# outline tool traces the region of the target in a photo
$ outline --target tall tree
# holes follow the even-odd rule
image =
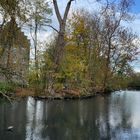
[[[2,21],[0,27],[0,37],[1,41],[0,39],[1,47],[1,55],[2,57],[2,52],[3,54],[5,48],[8,47],[8,52],[7,63],[7,67],[10,67],[10,62],[9,64],[10,58],[10,54],[11,48],[13,45],[13,39],[15,38],[16,30],[19,29],[14,27],[16,27],[15,25],[18,19],[18,21],[20,21],[24,19],[25,18],[24,11],[24,6],[20,6],[24,4],[24,0],[1,0],[0,3],[0,7],[1,13],[0,13],[2,17]],[[4,24],[5,26],[7,22],[9,25],[9,27],[5,30],[4,28]],[[4,35],[4,40],[3,38]],[[5,31],[3,31],[4,29]]]
[[[72,56],[75,60],[70,66],[75,67],[71,65],[73,64],[77,61],[77,57],[81,58],[80,59],[80,64],[84,66],[83,72],[81,72],[83,76],[81,81],[84,81],[84,79],[88,79],[92,84],[92,87],[100,87],[103,89],[101,90],[106,90],[108,86],[113,85],[111,82],[115,76],[126,76],[131,69],[130,64],[137,56],[138,54],[138,47],[137,49],[138,44],[136,43],[138,39],[136,35],[130,30],[125,27],[122,26],[120,22],[123,20],[128,20],[128,16],[126,17],[123,13],[123,17],[118,16],[118,13],[115,11],[111,13],[106,11],[107,13],[95,15],[89,13],[85,11],[77,11],[79,12],[75,13],[71,20],[70,27],[71,34],[68,38],[69,42],[69,46],[71,43],[71,48],[73,48]],[[70,54],[71,50],[65,54]],[[109,9],[105,9],[109,11],[111,10]],[[76,70],[74,70],[76,75]],[[76,53],[76,56],[73,55]],[[70,63],[73,60],[71,59]],[[120,20],[122,17],[121,21]]]
[[[35,66],[36,69],[38,69],[37,51],[39,49],[37,48],[38,42],[38,34],[39,30],[43,29],[44,26],[48,25],[51,21],[50,17],[52,13],[52,11],[50,7],[49,8],[49,3],[44,0],[34,0],[30,1],[30,0],[28,2],[27,11],[28,9],[28,16],[30,17],[29,20],[28,24],[30,28],[30,31],[33,42],[34,50]]]
[[[66,43],[65,40],[65,33],[66,23],[68,15],[71,5],[72,1],[73,1],[75,0],[70,0],[68,1],[64,12],[64,16],[63,17],[61,16],[57,1],[58,0],[53,0],[53,3],[54,7],[58,22],[59,22],[59,26],[58,35],[56,43],[56,46],[54,54],[54,61],[56,69],[57,69],[63,56],[64,48]]]
[[[129,21],[131,20],[131,16],[128,13],[130,6],[131,8],[132,1],[128,0],[120,0],[117,6],[115,6],[115,3],[113,3],[110,5],[108,7],[101,17],[102,19],[102,26],[101,26],[103,30],[102,31],[102,39],[104,43],[104,44],[102,48],[104,56],[106,60],[105,59],[105,63],[104,80],[103,81],[104,91],[107,87],[110,75],[109,69],[110,70],[112,66],[112,56],[113,58],[116,54],[116,48],[119,48],[119,51],[122,47],[124,50],[124,46],[122,46],[122,44],[125,45],[122,42],[123,39],[123,42],[128,42],[125,44],[129,45],[127,48],[128,50],[128,47],[132,49],[136,47],[133,43],[134,38],[135,40],[135,35],[133,35],[130,33],[129,32],[126,33],[125,30],[122,26],[121,28],[121,22],[124,21]],[[128,37],[122,39],[121,41],[117,39],[122,35],[120,34],[125,33],[127,34],[124,34]],[[132,44],[130,45],[130,42]],[[134,57],[134,54],[133,55]],[[127,60],[128,62],[128,59]]]
[[[26,16],[27,16],[29,20],[28,21],[27,23],[30,29],[30,32],[32,40],[32,45],[34,49],[34,66],[35,70],[34,68],[35,74],[35,90],[36,94],[38,93],[39,83],[39,57],[38,59],[39,55],[39,48],[40,50],[38,42],[39,41],[38,34],[40,30],[43,31],[41,30],[46,30],[45,27],[49,25],[51,22],[52,9],[50,8],[49,3],[48,1],[44,0],[28,0],[27,3],[27,10],[28,12]]]

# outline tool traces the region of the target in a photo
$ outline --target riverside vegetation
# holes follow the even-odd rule
[[[131,65],[137,58],[139,53],[138,49],[139,45],[139,38],[132,30],[124,26],[124,23],[132,21],[134,17],[128,13],[132,4],[132,0],[123,0],[111,2],[107,1],[103,7],[99,10],[94,12],[90,12],[85,9],[80,9],[73,11],[69,17],[68,15],[71,5],[74,0],[69,0],[67,3],[63,16],[62,16],[56,0],[52,0],[53,6],[48,2],[46,4],[45,0],[37,1],[39,0],[32,1],[16,0],[12,0],[10,4],[5,0],[1,0],[4,2],[0,2],[0,13],[3,17],[3,21],[0,26],[0,30],[2,30],[4,26],[9,19],[14,18],[18,21],[21,26],[25,25],[31,32],[32,45],[34,49],[34,55],[33,59],[30,59],[28,82],[29,84],[23,85],[27,88],[22,89],[21,85],[12,86],[11,81],[6,83],[0,83],[0,93],[6,94],[12,91],[12,93],[17,92],[19,93],[24,92],[28,95],[48,97],[85,97],[99,93],[104,93],[115,90],[124,89],[130,87],[134,87],[135,79],[134,77],[138,77],[139,75],[135,73]],[[38,41],[38,32],[43,29],[49,27],[56,31],[53,34],[53,39],[47,43]],[[59,24],[59,29],[55,29],[51,24],[52,7],[54,10]],[[10,9],[6,9],[9,5],[13,5]],[[137,80],[137,87],[139,86],[140,82]],[[3,56],[3,52],[1,48],[0,52]],[[14,39],[14,34],[10,37]],[[30,3],[32,3],[32,8],[30,7]],[[23,7],[19,6],[22,4],[24,5]]]

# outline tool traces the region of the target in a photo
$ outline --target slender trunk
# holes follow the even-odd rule
[[[37,50],[37,45],[38,35],[37,37],[38,26],[37,19],[35,19],[35,23],[34,36],[34,47],[35,51],[34,49],[35,53],[35,65],[36,79],[35,92],[36,95],[38,95],[39,89],[38,91],[39,87],[39,74],[38,69],[39,71],[38,66],[38,59],[37,54],[38,48]]]
[[[38,39],[37,35],[38,27],[37,20],[36,18],[35,24],[34,37],[34,42],[35,56],[35,68],[38,72],[38,65],[37,52],[37,39]]]
[[[108,49],[107,53],[107,57],[105,67],[104,79],[103,84],[103,91],[105,92],[107,89],[108,84],[109,72],[110,68],[109,70],[110,60],[111,46],[111,38],[109,38]]]

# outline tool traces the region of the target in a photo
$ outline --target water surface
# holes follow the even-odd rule
[[[109,96],[101,96],[90,99],[82,100],[57,101],[37,101],[30,97],[28,99],[24,99],[20,101],[16,101],[11,105],[7,103],[0,100],[0,140],[140,140],[140,92],[136,91],[122,91],[113,93]],[[11,132],[6,130],[8,126],[15,126]]]

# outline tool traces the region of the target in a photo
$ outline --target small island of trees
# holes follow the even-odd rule
[[[59,9],[59,5],[57,0],[48,1],[44,0],[1,0],[0,3],[0,79],[0,96],[8,98],[8,99],[14,96],[27,96],[31,95],[36,97],[51,98],[85,97],[89,97],[98,94],[108,93],[111,91],[130,88],[139,89],[140,85],[139,74],[135,72],[132,66],[133,62],[138,59],[139,51],[139,36],[129,28],[125,26],[125,23],[133,22],[134,18],[129,12],[133,2],[132,0],[106,1],[103,3],[99,1],[101,7],[93,12],[83,9],[77,9],[73,11],[70,11],[72,4],[79,4],[74,2],[74,0],[68,0],[63,15],[61,15],[61,9]],[[38,33],[45,30],[47,32],[52,30],[52,39],[41,42],[38,37]],[[55,15],[58,22],[58,29],[53,26],[53,16]],[[30,40],[25,36],[25,32],[31,35]]]

